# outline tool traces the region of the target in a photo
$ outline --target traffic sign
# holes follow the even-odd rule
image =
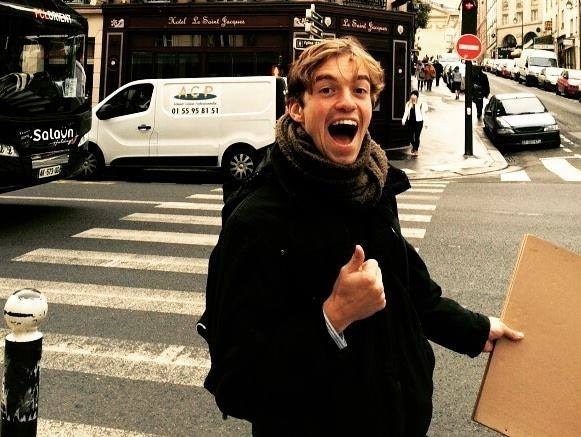
[[[317,24],[318,26],[323,27],[324,25],[324,17],[315,11],[315,5],[311,3],[311,8],[305,10],[305,16],[306,20],[311,21]]]
[[[322,38],[323,30],[322,28],[318,27],[315,23],[307,21],[305,23],[305,31],[315,38]]]
[[[309,38],[293,38],[293,45],[294,49],[299,50],[304,50],[313,45],[317,44],[321,42],[321,40]]]
[[[474,60],[481,54],[482,50],[482,46],[481,42],[478,37],[472,34],[465,34],[460,37],[456,43],[455,49],[458,54],[462,59],[467,60]]]

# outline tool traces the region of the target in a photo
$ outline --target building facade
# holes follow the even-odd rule
[[[418,29],[416,36],[416,46],[419,50],[419,58],[422,59],[426,56],[436,58],[438,54],[448,53],[454,49],[455,39],[459,14],[458,10],[441,3],[430,3],[431,9],[426,29]]]
[[[305,9],[310,8],[312,2],[294,1],[251,1],[227,2],[144,0],[115,0],[99,5],[78,4],[76,8],[99,19],[90,21],[90,33],[95,42],[92,56],[93,72],[93,103],[98,102],[124,84],[142,78],[202,77],[264,75],[285,75],[290,64],[310,42],[305,29]],[[385,0],[343,0],[340,5],[334,2],[315,2],[316,11],[324,17],[321,38],[333,38],[350,35],[358,38],[382,65],[386,73],[386,90],[375,108],[370,130],[374,138],[385,148],[407,145],[408,132],[400,126],[405,104],[410,90],[410,54],[413,42],[414,14],[395,9]],[[84,2],[101,0],[74,0]]]

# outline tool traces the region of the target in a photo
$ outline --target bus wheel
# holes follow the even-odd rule
[[[236,180],[241,181],[247,179],[254,171],[257,165],[257,153],[252,147],[245,145],[247,146],[237,146],[230,149],[225,153],[222,159],[222,167],[227,176],[234,178]]]
[[[103,169],[104,164],[104,160],[102,154],[96,145],[90,144],[87,152],[83,160],[80,171],[77,178],[86,180],[95,179],[100,175]]]

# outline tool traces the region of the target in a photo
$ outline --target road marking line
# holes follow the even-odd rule
[[[572,165],[565,159],[554,158],[548,159],[543,159],[542,157],[541,161],[546,168],[558,176],[562,179],[566,181],[581,181],[581,171]]]
[[[521,170],[519,171],[506,173],[502,173],[501,176],[501,181],[504,182],[516,182],[531,181],[526,171],[525,170]]]
[[[221,217],[207,216],[200,216],[164,214],[142,213],[133,213],[120,219],[122,220],[144,222],[170,223],[175,224],[205,225],[210,226],[222,226],[222,221]]]
[[[440,188],[415,188],[413,187],[408,190],[407,191],[407,192],[414,193],[442,193],[444,190]]]
[[[404,193],[397,195],[397,199],[400,200],[427,200],[436,201],[440,199],[440,196],[415,194],[409,194]]]
[[[206,349],[190,346],[140,342],[136,341],[62,334],[44,331],[41,367],[54,370],[65,371],[120,378],[131,380],[156,382],[197,387],[201,387],[210,367],[210,358]],[[6,329],[0,329],[0,336],[4,337],[12,331]],[[4,341],[0,346],[4,348]]]
[[[221,188],[216,188],[211,190],[213,192],[223,192],[223,189]]]
[[[198,245],[203,246],[215,246],[218,241],[218,235],[180,232],[170,232],[141,230],[98,228],[93,228],[71,236],[77,238],[105,239],[112,240],[150,242],[172,244]]]
[[[78,265],[95,267],[118,268],[141,270],[148,270],[200,274],[208,274],[208,259],[146,255],[137,253],[121,253],[90,251],[81,251],[41,248],[29,252],[13,259],[13,261],[24,262],[31,262],[53,264]]]
[[[567,152],[572,153],[572,150],[568,148],[563,148],[563,150]]]
[[[68,437],[72,436],[83,437],[113,436],[118,437],[159,437],[154,434],[146,434],[130,431],[114,428],[96,426],[70,422],[65,422],[57,420],[38,418],[37,425],[38,437]]]
[[[187,197],[188,198],[194,199],[209,200],[218,200],[221,202],[223,199],[223,195],[207,194],[195,194]]]
[[[399,218],[400,222],[430,222],[431,220],[431,216],[429,215],[407,214],[399,214]]]
[[[424,238],[426,230],[425,229],[415,228],[401,228],[401,232],[404,238],[415,238],[420,239]]]
[[[407,174],[412,174],[416,173],[416,171],[412,169],[406,168],[401,168],[401,170],[405,172]]]
[[[433,211],[436,209],[436,205],[426,204],[414,204],[402,203],[398,203],[398,209],[415,210],[428,210]]]
[[[419,187],[426,188],[446,188],[447,186],[447,184],[439,183],[413,183],[413,181],[411,185],[413,189],[414,188],[421,188]]]
[[[114,181],[89,181],[67,180],[55,180],[57,181],[52,181],[51,184],[69,184],[90,185],[113,185],[118,183]]]
[[[45,281],[33,279],[24,279],[0,277],[0,298],[6,299],[15,291],[25,288],[34,288],[45,294],[50,303],[80,306],[121,309],[139,311],[188,315],[197,316],[203,313],[205,306],[205,293],[128,287],[67,282]]]
[[[87,202],[94,203],[113,203],[157,205],[164,202],[158,201],[142,201],[132,200],[122,199],[124,200],[116,199],[106,199],[84,198],[77,198],[55,197],[33,196],[0,195],[0,199],[15,200],[34,200],[57,201]]]
[[[157,205],[156,208],[175,209],[198,210],[217,211],[221,211],[223,204],[203,203],[178,202],[162,202]]]

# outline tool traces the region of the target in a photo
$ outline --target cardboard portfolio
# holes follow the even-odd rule
[[[531,235],[525,235],[505,300],[501,318],[507,325],[525,333],[524,340],[515,343],[504,339],[498,341],[489,359],[473,415],[474,420],[507,436],[521,437],[572,437],[581,435],[581,256]]]

